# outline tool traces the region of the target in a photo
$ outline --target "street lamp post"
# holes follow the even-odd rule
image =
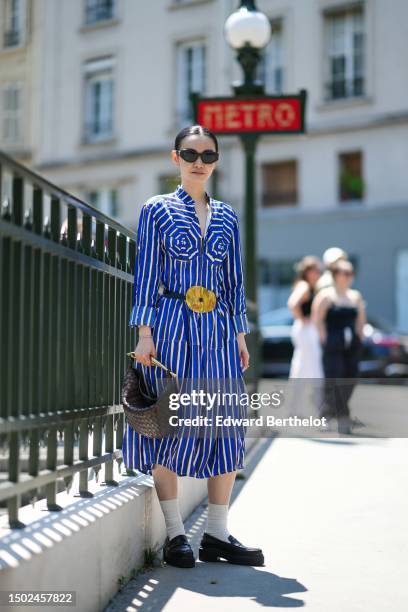
[[[195,122],[205,126],[218,135],[238,135],[242,142],[245,154],[245,204],[244,209],[245,231],[245,278],[248,312],[253,328],[249,339],[251,347],[251,367],[248,372],[257,381],[260,368],[258,309],[257,304],[257,260],[256,215],[255,164],[256,147],[259,136],[266,134],[303,134],[305,130],[305,112],[307,93],[303,88],[298,94],[265,94],[263,83],[256,80],[256,69],[260,59],[260,50],[270,41],[271,29],[268,18],[256,9],[254,0],[241,0],[238,10],[227,19],[224,28],[225,36],[228,42],[237,53],[237,58],[243,70],[244,76],[243,80],[232,84],[233,96],[201,97],[197,91],[190,95]]]
[[[244,81],[232,83],[232,88],[236,98],[264,95],[264,84],[256,80],[256,69],[261,58],[260,51],[270,40],[271,30],[269,21],[265,15],[256,9],[255,0],[241,0],[238,10],[229,16],[225,24],[224,31],[226,39],[230,46],[237,51],[237,59],[241,66],[244,74]],[[254,329],[258,331],[257,288],[257,250],[256,227],[256,195],[255,164],[256,146],[258,141],[259,133],[242,133],[240,137],[245,153],[245,201],[244,210],[245,232],[245,269],[246,291],[247,298],[254,304],[252,321],[254,325]],[[258,355],[259,342],[255,342],[252,348],[256,351],[253,355],[255,372],[258,372],[259,353]]]

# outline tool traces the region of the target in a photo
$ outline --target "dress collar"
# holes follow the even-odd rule
[[[174,193],[178,198],[185,203],[187,216],[190,222],[190,226],[192,231],[199,239],[203,239],[203,238],[199,221],[195,208],[195,201],[184,189],[180,183]],[[204,238],[207,240],[211,234],[214,227],[213,220],[221,219],[221,213],[214,207],[213,209],[213,202],[211,197],[207,194],[209,201],[209,210],[207,214],[206,227]]]
[[[195,203],[195,201],[185,190],[181,184],[179,184],[175,192],[175,195],[184,202],[187,206],[194,207]],[[208,197],[210,208],[211,210],[211,198],[206,191],[207,198]]]

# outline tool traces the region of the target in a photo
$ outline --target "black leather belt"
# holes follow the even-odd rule
[[[183,294],[167,290],[166,288],[162,294],[163,296],[172,297],[184,300],[185,298],[185,294]]]
[[[199,285],[194,285],[189,288],[185,294],[183,294],[169,290],[165,288],[162,294],[163,297],[182,299],[186,303],[189,308],[195,312],[208,312],[215,309],[217,298],[216,294],[211,290]]]

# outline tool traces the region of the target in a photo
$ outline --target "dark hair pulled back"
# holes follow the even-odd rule
[[[197,124],[195,125],[188,126],[180,130],[175,139],[174,146],[174,150],[179,150],[182,140],[187,136],[199,134],[210,138],[214,141],[216,151],[218,152],[218,142],[216,136],[207,128],[203,126]]]

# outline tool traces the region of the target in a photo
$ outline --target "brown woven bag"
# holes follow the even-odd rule
[[[137,432],[151,438],[161,438],[171,433],[172,429],[169,423],[169,418],[173,413],[169,407],[169,396],[173,393],[179,393],[179,387],[176,374],[170,370],[152,356],[150,362],[166,370],[166,376],[158,380],[158,385],[164,387],[157,398],[152,398],[148,393],[142,373],[132,366],[132,361],[135,357],[134,352],[127,353],[129,361],[122,385],[121,394],[125,416],[131,427]]]

